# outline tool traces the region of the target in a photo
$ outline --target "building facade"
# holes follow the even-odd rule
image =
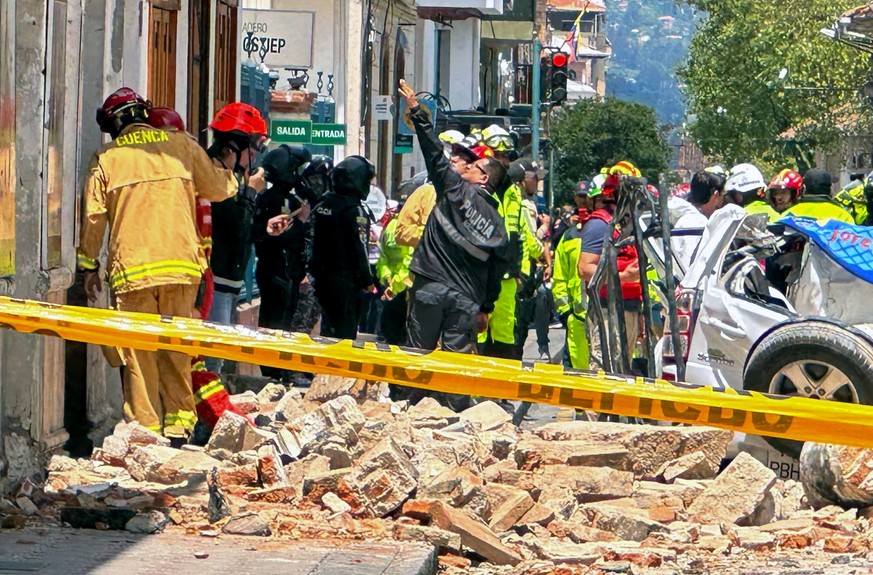
[[[130,86],[157,105],[175,108],[201,143],[208,143],[208,124],[217,108],[237,99],[257,105],[272,122],[301,122],[309,126],[308,140],[295,142],[339,159],[352,154],[365,154],[376,164],[378,185],[393,198],[400,182],[424,168],[418,148],[405,131],[395,89],[402,78],[435,101],[439,127],[510,123],[506,112],[515,104],[530,104],[533,37],[544,29],[545,2],[516,0],[512,6],[501,0],[341,0],[103,0],[0,0],[0,294],[61,304],[110,306],[108,295],[90,305],[74,265],[81,210],[81,184],[92,154],[105,142],[93,115],[106,96],[120,86]],[[42,470],[49,454],[65,448],[77,453],[99,443],[122,417],[119,371],[109,368],[99,347],[0,329],[0,493],[22,478]],[[327,124],[343,131],[339,138],[319,140],[312,125]]]

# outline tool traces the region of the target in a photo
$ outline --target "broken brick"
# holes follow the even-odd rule
[[[461,510],[455,509],[442,502],[435,502],[431,508],[432,521],[435,526],[460,534],[462,544],[497,565],[516,565],[522,560],[520,555],[502,543],[488,527]]]

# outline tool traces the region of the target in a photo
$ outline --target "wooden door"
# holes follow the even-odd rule
[[[215,78],[214,109],[217,110],[236,99],[236,81],[238,64],[237,51],[237,34],[238,10],[235,2],[218,0],[216,14],[215,65]]]
[[[153,3],[150,10],[148,74],[149,75],[148,96],[154,106],[175,108],[176,72],[176,44],[177,10],[159,6],[157,3]]]
[[[191,0],[189,7],[189,35],[188,58],[189,67],[188,78],[188,131],[195,135],[202,144],[206,144],[206,132],[209,121],[209,82],[210,78],[209,61],[210,0]]]

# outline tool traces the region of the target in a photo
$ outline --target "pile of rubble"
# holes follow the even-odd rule
[[[834,507],[811,510],[799,482],[778,480],[774,473],[749,455],[741,454],[719,473],[732,432],[702,427],[630,425],[581,421],[547,424],[531,430],[519,430],[500,406],[488,400],[458,414],[428,398],[413,406],[388,400],[386,385],[320,375],[305,394],[273,384],[231,398],[247,417],[225,412],[206,447],[171,448],[165,439],[136,424],[120,424],[88,461],[54,456],[44,485],[26,482],[15,496],[0,500],[0,527],[18,527],[29,514],[57,518],[76,527],[122,529],[143,534],[178,528],[193,536],[220,537],[222,533],[271,537],[423,541],[438,547],[444,572],[568,573],[623,572],[654,569],[669,573],[707,557],[757,555],[803,549],[844,554],[866,554],[873,544],[871,525],[863,514]]]

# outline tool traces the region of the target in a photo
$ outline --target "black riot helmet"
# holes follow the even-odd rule
[[[297,185],[311,160],[311,154],[306,148],[289,146],[284,144],[264,155],[261,165],[265,171],[265,179],[273,185],[284,185],[290,188]]]
[[[333,170],[331,178],[334,192],[344,196],[351,196],[363,201],[368,197],[371,183],[376,174],[375,166],[363,156],[354,155],[346,158],[336,165]]]
[[[314,194],[316,198],[319,198],[325,193],[331,190],[331,174],[333,170],[333,161],[330,156],[322,155],[313,155],[308,165],[301,176],[301,183]]]

